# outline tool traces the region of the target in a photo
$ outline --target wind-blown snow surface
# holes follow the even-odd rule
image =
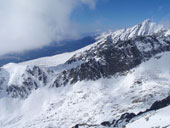
[[[70,128],[75,125],[83,123],[94,124],[99,124],[104,121],[111,121],[117,118],[122,114],[126,112],[136,112],[143,111],[150,107],[153,102],[160,100],[164,98],[169,95],[170,79],[170,52],[166,52],[156,56],[152,58],[148,61],[143,63],[139,66],[123,75],[118,74],[109,79],[100,79],[96,81],[85,81],[79,82],[73,85],[68,85],[64,87],[50,89],[45,87],[42,87],[37,90],[32,92],[28,98],[24,100],[14,99],[5,97],[0,99],[0,127],[5,128],[44,128],[48,127],[61,128]]]
[[[18,84],[18,82],[21,76],[25,71],[27,66],[25,65],[19,65],[14,63],[10,63],[8,64],[4,66],[3,65],[3,69],[4,69],[10,74],[10,78],[8,82],[8,85],[14,84],[15,85],[20,85],[22,84]]]

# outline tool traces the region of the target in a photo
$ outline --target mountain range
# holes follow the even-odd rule
[[[170,128],[170,119],[169,115],[170,107],[170,52],[170,31],[163,26],[155,23],[150,20],[146,20],[132,27],[111,32],[102,33],[94,38],[94,43],[74,51],[55,55],[50,57],[44,57],[19,63],[10,63],[3,65],[0,69],[0,127],[5,128],[126,128]]]

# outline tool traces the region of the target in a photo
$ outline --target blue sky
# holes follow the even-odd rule
[[[170,0],[23,0],[0,0],[0,40],[1,44],[0,51],[0,55],[12,52],[21,52],[32,49],[40,48],[44,46],[48,45],[52,42],[57,41],[73,38],[77,38],[83,35],[83,36],[96,31],[102,32],[104,31],[113,30],[130,27],[135,25],[145,20],[146,19],[150,19],[158,23],[164,24],[170,28]]]
[[[96,8],[94,9],[90,9],[86,6],[81,6],[75,9],[73,13],[72,14],[71,18],[74,22],[79,24],[84,32],[94,31],[98,29],[104,31],[108,30],[109,29],[116,29],[133,26],[134,25],[139,23],[146,19],[150,19],[158,23],[160,22],[164,23],[164,20],[166,23],[170,21],[170,0],[98,0],[96,4]]]

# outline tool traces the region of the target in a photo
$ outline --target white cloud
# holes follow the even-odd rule
[[[88,6],[92,9],[94,9],[96,5],[96,1],[98,0],[81,0],[82,2],[88,5],[90,5]]]
[[[71,22],[70,20],[70,16],[73,10],[78,6],[82,4],[86,4],[91,8],[95,8],[95,4],[96,0],[1,0],[0,3],[0,46],[1,44],[0,51],[0,55],[10,52],[22,51],[31,49],[36,48],[38,48],[47,44],[54,40],[61,40],[65,38],[73,37],[77,35],[75,27]]]

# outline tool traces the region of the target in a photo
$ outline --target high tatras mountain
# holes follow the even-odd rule
[[[161,25],[154,23],[149,20],[145,20],[145,21],[133,27],[119,30],[112,32],[104,33],[96,37],[96,42],[83,48],[73,52],[60,54],[50,57],[41,58],[17,64],[12,63],[2,66],[0,70],[0,107],[5,106],[1,111],[0,122],[0,127],[7,128],[78,128],[110,128],[114,127],[118,128],[122,128],[126,126],[129,128],[142,127],[142,123],[145,122],[144,118],[149,118],[146,126],[157,127],[162,127],[170,125],[166,120],[159,124],[148,123],[156,120],[165,118],[165,110],[169,110],[169,98],[170,92],[168,89],[170,86],[170,58],[170,32]],[[163,105],[158,105],[158,103]]]

